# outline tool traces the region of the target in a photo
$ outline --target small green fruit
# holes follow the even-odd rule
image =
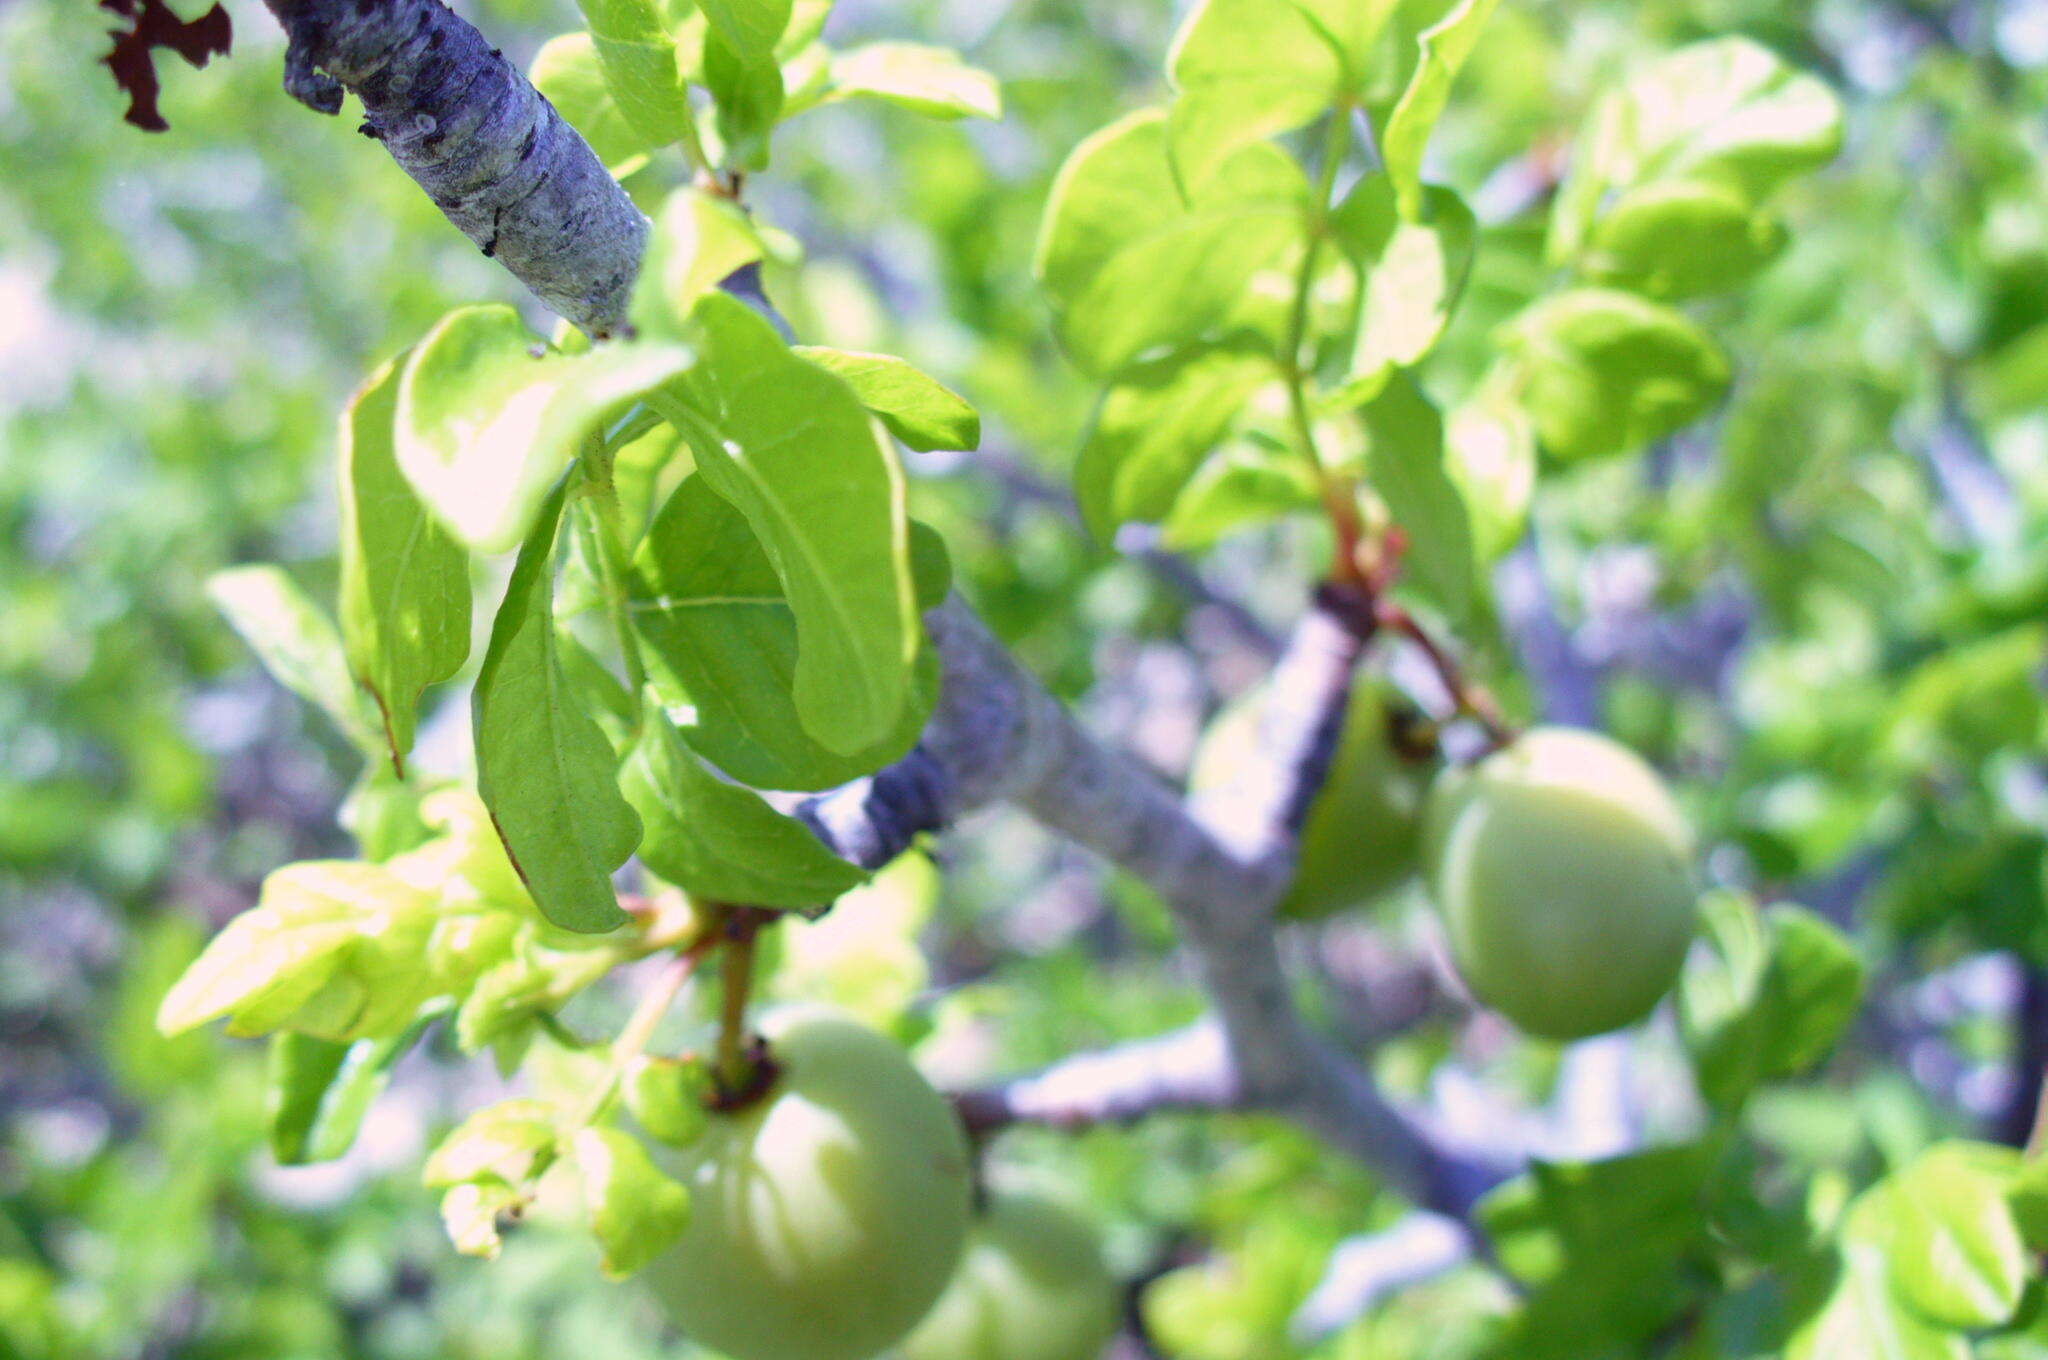
[[[1326,782],[1312,806],[1302,832],[1295,879],[1278,909],[1281,916],[1308,921],[1368,903],[1408,880],[1419,867],[1421,809],[1435,762],[1401,753],[1392,742],[1392,727],[1404,702],[1382,682],[1364,677],[1354,686],[1339,746]],[[1223,787],[1257,750],[1261,689],[1231,705],[1213,722],[1195,757],[1190,783],[1196,792]]]
[[[1093,1227],[1057,1204],[1034,1196],[998,1194],[972,1224],[958,1274],[933,1310],[901,1346],[902,1360],[1096,1360],[1116,1328],[1120,1309],[1119,1291],[1103,1262],[1099,1242]]]
[[[736,1360],[865,1360],[897,1342],[932,1306],[959,1264],[971,1197],[967,1146],[953,1109],[923,1080],[898,1045],[836,1013],[809,1009],[771,1021],[765,1028],[779,1074],[769,1095],[737,1111],[713,1114],[702,1138],[680,1155],[679,1174],[692,1194],[692,1217],[676,1247],[644,1273],[679,1325],[695,1340]]]
[[[1695,926],[1695,890],[1690,871],[1691,836],[1658,774],[1633,753],[1597,733],[1557,728],[1534,729],[1468,770],[1446,773],[1431,792],[1423,826],[1430,883],[1458,967],[1474,995],[1531,1035],[1570,1040],[1619,1028],[1644,1017],[1673,985]]]

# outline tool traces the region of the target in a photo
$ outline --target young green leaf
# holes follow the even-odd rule
[[[1886,1257],[1892,1293],[1929,1322],[1958,1330],[1994,1327],[2009,1321],[2017,1310],[2029,1273],[2025,1249],[2007,1194],[2021,1161],[2017,1150],[1989,1144],[1952,1141],[1933,1145],[1860,1197],[1846,1222],[1845,1238],[1879,1247]]]
[[[1482,566],[1497,561],[1521,542],[1535,488],[1537,458],[1535,432],[1527,415],[1510,394],[1484,381],[1478,392],[1448,415],[1445,434],[1447,471],[1463,495],[1470,516],[1476,555]]]
[[[638,1140],[615,1128],[592,1127],[579,1130],[571,1144],[571,1158],[581,1182],[587,1218],[602,1250],[602,1269],[609,1279],[625,1278],[657,1258],[677,1241],[688,1221],[690,1197],[685,1187],[657,1169]]]
[[[624,1103],[636,1122],[652,1137],[678,1148],[695,1142],[708,1126],[708,1102],[712,1094],[709,1072],[702,1062],[642,1056],[629,1065],[621,1084]]]
[[[577,696],[567,689],[559,663],[552,605],[553,550],[564,495],[559,489],[544,507],[514,566],[478,677],[472,704],[478,788],[511,860],[544,916],[566,929],[593,933],[611,929],[625,921],[609,877],[632,853],[641,835],[638,820],[617,790],[614,751]]]
[[[266,1105],[270,1149],[279,1165],[299,1165],[335,1159],[349,1151],[369,1107],[387,1086],[393,1065],[414,1044],[423,1027],[417,1023],[403,1034],[343,1044],[291,1032],[275,1034],[269,1044]]]
[[[1207,549],[1233,532],[1292,514],[1316,511],[1321,503],[1314,481],[1298,458],[1281,458],[1254,447],[1235,447],[1206,463],[1188,484],[1162,526],[1162,543],[1173,550],[1193,552]]]
[[[462,548],[429,512],[398,467],[394,438],[398,360],[382,366],[354,396],[341,419],[339,470],[341,569],[339,599],[340,631],[349,667],[375,699],[394,768],[403,776],[403,758],[413,743],[420,697],[426,687],[451,677],[468,657],[471,621],[469,562]]]
[[[1432,350],[1447,328],[1474,259],[1478,227],[1470,210],[1453,191],[1425,185],[1420,211],[1410,220],[1397,210],[1393,181],[1383,173],[1365,177],[1332,213],[1331,226],[1336,242],[1364,275],[1360,321],[1350,374],[1335,400],[1346,402],[1371,400],[1394,369],[1413,366]]]
[[[699,4],[711,27],[739,58],[749,63],[768,62],[775,55],[778,44],[791,25],[792,0],[699,0]]]
[[[1738,1105],[1758,1083],[1797,1074],[1821,1059],[1853,1017],[1861,996],[1864,969],[1838,930],[1802,908],[1780,904],[1761,914],[1748,899],[1734,894],[1713,894],[1702,903],[1704,947],[1680,981],[1679,1016],[1703,1095],[1725,1109]]]
[[[1789,179],[1825,165],[1839,152],[1843,126],[1842,103],[1823,81],[1792,67],[1768,49],[1745,37],[1727,37],[1694,44],[1655,60],[1599,104],[1581,142],[1552,214],[1549,256],[1560,264],[1579,254],[1606,202],[1659,181],[1718,185],[1753,210]]]
[[[1693,322],[1678,312],[1618,290],[1583,288],[1557,293],[1521,314],[1504,332],[1503,342],[1521,361],[1524,372],[1524,401],[1545,450],[1566,461],[1612,456],[1632,451],[1672,433],[1706,413],[1723,395],[1730,379],[1727,360],[1717,345]]]
[[[1109,543],[1122,523],[1157,520],[1167,515],[1187,483],[1236,420],[1252,393],[1277,377],[1271,357],[1246,348],[1218,348],[1177,355],[1129,368],[1105,391],[1075,468],[1076,491],[1087,527],[1100,542]]]
[[[381,730],[350,674],[342,639],[333,622],[279,566],[252,565],[217,572],[207,580],[207,594],[279,683],[323,710],[358,748],[373,754],[385,748]]]
[[[611,105],[644,151],[685,140],[694,122],[685,77],[679,61],[679,42],[696,39],[695,29],[660,0],[578,0],[590,31],[590,50],[600,68]],[[600,150],[609,165],[612,157]]]
[[[945,48],[905,42],[875,42],[831,55],[825,101],[869,97],[939,119],[970,117],[999,120],[1002,116],[1001,90],[994,76],[963,61],[957,52]]]
[[[413,352],[400,377],[396,421],[397,463],[422,499],[458,538],[479,552],[497,553],[515,546],[526,536],[544,499],[581,445],[613,412],[688,368],[690,353],[678,344],[621,342],[576,355],[534,353],[536,342],[510,306],[490,305],[458,309],[442,319]]]
[[[1171,118],[1172,160],[1181,184],[1198,189],[1226,156],[1243,146],[1305,125],[1352,91],[1361,58],[1395,5],[1388,0],[1365,3],[1296,3],[1292,0],[1203,0],[1178,32],[1166,66],[1176,92]],[[1348,51],[1338,33],[1357,41],[1357,47]],[[1357,26],[1346,33],[1343,18],[1350,17]]]
[[[476,1111],[442,1139],[429,1156],[422,1170],[422,1182],[427,1188],[444,1189],[465,1183],[496,1180],[516,1187],[529,1178],[545,1158],[554,1156],[559,1140],[554,1107],[540,1099],[522,1098],[502,1101]]]
[[[831,751],[809,736],[797,713],[793,693],[799,652],[797,624],[779,578],[745,518],[699,476],[687,477],[658,514],[637,554],[629,584],[631,619],[663,701],[678,706],[683,733],[691,746],[728,774],[760,788],[799,790],[830,788],[879,768],[914,745],[935,700],[938,681],[936,659],[929,647],[921,647],[910,698],[896,727],[880,743],[849,755]],[[912,523],[912,553],[919,611],[935,606],[945,594],[944,548],[927,528]],[[936,572],[936,590],[925,579]]]
[[[1298,167],[1274,146],[1248,144],[1220,162],[1191,198],[1184,197],[1167,164],[1166,125],[1161,110],[1143,110],[1105,129],[1076,148],[1055,180],[1039,239],[1035,268],[1059,315],[1060,337],[1077,365],[1092,374],[1108,376],[1153,349],[1185,345],[1235,324],[1251,280],[1263,270],[1278,267],[1304,240],[1308,187]]]
[[[226,1015],[234,1034],[256,1034],[286,1029],[339,1042],[400,1033],[437,989],[425,959],[425,943],[433,922],[434,900],[381,866],[344,861],[310,861],[285,866],[266,877],[256,906],[230,921],[164,996],[156,1018],[160,1032],[172,1036]]]
[[[689,437],[703,481],[742,512],[771,562],[794,614],[799,644],[791,690],[804,730],[826,748],[844,755],[864,751],[897,730],[912,690],[922,633],[912,579],[902,470],[891,448],[846,383],[790,352],[770,323],[737,299],[712,293],[699,301],[694,314],[704,359],[687,379],[664,392],[659,407]]]
[[[530,82],[586,140],[615,177],[624,178],[646,165],[650,152],[660,143],[642,133],[638,124],[627,116],[611,89],[611,76],[601,59],[595,40],[589,32],[573,32],[551,39],[538,50],[527,73]],[[615,56],[615,62],[630,65],[630,60]],[[674,65],[672,46],[668,58],[670,68]]]
[[[1790,239],[1782,223],[1771,213],[1754,210],[1740,193],[1714,181],[1655,181],[1624,194],[1595,224],[1580,262],[1588,278],[1603,284],[1626,288],[1660,300],[1679,300],[1735,288],[1772,261]]]
[[[762,241],[750,218],[736,203],[693,186],[672,192],[657,216],[629,309],[634,324],[644,335],[674,338],[684,335],[691,312],[699,298],[714,291],[731,273],[763,257]]]
[[[734,47],[715,25],[705,31],[703,42],[703,79],[715,99],[717,131],[725,149],[720,162],[728,169],[762,170],[768,165],[771,134],[783,112],[785,93],[781,68],[771,54],[746,52]]]
[[[647,829],[640,856],[655,873],[701,899],[794,909],[819,908],[861,882],[865,875],[856,867],[830,853],[807,827],[772,808],[753,790],[725,782],[705,768],[687,748],[650,697],[643,717],[639,741],[627,762],[621,783]]]
[[[442,1198],[440,1212],[445,1230],[456,1250],[461,1254],[489,1259],[497,1258],[502,1245],[498,1223],[501,1218],[517,1213],[526,1203],[525,1195],[500,1182],[466,1182],[449,1189]]]
[[[1448,104],[1452,84],[1473,49],[1498,0],[1458,0],[1437,21],[1418,36],[1419,56],[1410,80],[1389,117],[1381,141],[1382,158],[1402,216],[1414,219],[1423,215],[1425,207],[1421,171],[1427,140]]]
[[[1784,1352],[1784,1360],[1841,1360],[1845,1357],[1881,1357],[1885,1360],[1970,1360],[1972,1350],[1965,1335],[1929,1322],[1910,1309],[1893,1293],[1884,1252],[1873,1246],[1853,1241],[1844,1244],[1834,1286],[1819,1310],[1797,1328]]]
[[[1469,516],[1463,496],[1445,469],[1443,423],[1435,407],[1406,373],[1397,373],[1380,394],[1361,411],[1369,438],[1368,469],[1371,488],[1383,499],[1393,520],[1407,535],[1404,578],[1454,621],[1466,617],[1474,608],[1477,577]]]
[[[892,356],[799,345],[793,352],[843,379],[867,408],[907,447],[920,451],[976,449],[980,440],[979,414],[962,397],[906,361]]]

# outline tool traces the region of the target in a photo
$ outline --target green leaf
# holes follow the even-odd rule
[[[227,1015],[232,1034],[256,1034],[285,1029],[341,1042],[402,1032],[436,990],[424,948],[434,915],[434,900],[381,866],[348,861],[311,861],[284,866],[266,877],[256,906],[230,921],[165,995],[157,1014],[158,1029],[168,1037]]]
[[[1765,913],[1772,935],[1769,986],[1776,1015],[1768,1031],[1766,1076],[1776,1078],[1800,1074],[1824,1057],[1852,1022],[1861,1002],[1866,971],[1848,938],[1832,924],[1801,906],[1787,904],[1774,906]]]
[[[1843,1248],[1838,1276],[1823,1306],[1796,1330],[1784,1352],[1785,1360],[1844,1360],[1845,1356],[1873,1360],[1969,1360],[1972,1348],[1962,1334],[1927,1323],[1892,1293],[1884,1254],[1875,1247],[1850,1241]]]
[[[1253,145],[1227,159],[1193,197],[1184,195],[1170,168],[1166,113],[1162,108],[1140,109],[1083,140],[1063,164],[1052,185],[1036,248],[1033,270],[1056,305],[1072,305],[1122,251],[1183,224],[1190,211],[1229,211],[1249,206],[1287,206],[1299,213],[1308,198],[1308,186],[1298,167],[1274,146]]]
[[[1556,1347],[1535,1343],[1562,1333],[1577,1343],[1565,1354],[1638,1354],[1642,1340],[1668,1322],[1687,1299],[1686,1267],[1706,1232],[1705,1200],[1723,1148],[1716,1139],[1582,1163],[1536,1163],[1526,1175],[1505,1184],[1482,1200],[1476,1212],[1505,1269],[1528,1287],[1527,1302],[1505,1354],[1556,1354]]]
[[[1393,370],[1414,365],[1434,348],[1447,326],[1467,280],[1475,253],[1477,226],[1471,211],[1453,191],[1426,185],[1420,210],[1411,221],[1397,212],[1393,182],[1383,173],[1365,177],[1333,213],[1331,223],[1337,243],[1364,273],[1359,331],[1349,377],[1338,401],[1370,401]]]
[[[792,353],[767,321],[735,298],[714,293],[700,300],[694,313],[705,359],[684,381],[667,390],[658,406],[690,439],[704,483],[741,511],[765,550],[795,616],[798,644],[792,691],[804,730],[825,748],[843,754],[862,752],[896,732],[910,698],[922,635],[911,572],[903,474],[894,452],[845,382]]]
[[[1233,315],[1256,273],[1276,265],[1302,241],[1302,222],[1294,204],[1249,204],[1190,216],[1117,254],[1062,314],[1060,329],[1065,346],[1079,368],[1095,376],[1111,375],[1152,350],[1187,344],[1205,337]]]
[[[1167,165],[1164,115],[1145,109],[1089,138],[1071,155],[1055,180],[1038,243],[1036,270],[1058,313],[1060,336],[1078,366],[1099,376],[1113,373],[1148,350],[1185,345],[1234,325],[1255,275],[1280,265],[1302,244],[1308,187],[1298,167],[1275,147],[1262,143],[1245,146],[1220,163],[1191,199],[1183,196]]]
[[[603,1272],[610,1279],[624,1278],[653,1261],[674,1244],[687,1224],[690,1204],[686,1188],[657,1169],[641,1144],[630,1135],[613,1128],[586,1128],[576,1133],[570,1153],[580,1178],[588,1221],[601,1247]]]
[[[209,597],[277,681],[328,714],[346,736],[363,751],[374,754],[385,747],[379,727],[350,673],[341,637],[332,621],[280,567],[252,564],[215,573],[206,583]]]
[[[1171,224],[1184,213],[1184,202],[1168,161],[1166,111],[1148,107],[1132,113],[1085,138],[1066,158],[1052,184],[1035,249],[1034,271],[1045,291],[1057,302],[1071,301],[1119,250]]]
[[[498,1181],[515,1187],[526,1181],[555,1153],[559,1138],[554,1107],[540,1099],[522,1098],[502,1101],[474,1112],[435,1147],[422,1169],[422,1183],[428,1188],[440,1189],[477,1181]]]
[[[1290,0],[1203,0],[1179,30],[1166,65],[1176,93],[1171,115],[1172,160],[1181,183],[1194,190],[1203,184],[1224,158],[1242,146],[1299,128],[1331,108],[1356,80],[1347,70],[1347,54],[1326,22],[1340,10],[1358,14],[1362,27],[1376,29],[1395,8],[1392,2],[1300,4]],[[1375,34],[1359,33],[1361,52]]]
[[[979,415],[965,399],[906,361],[892,356],[799,345],[792,352],[844,379],[859,400],[906,446],[917,451],[974,450],[980,442]]]
[[[634,325],[645,335],[679,339],[687,331],[688,319],[698,299],[715,291],[735,271],[762,258],[764,252],[761,237],[744,210],[729,199],[691,186],[672,192],[658,214],[636,283],[629,311]]]
[[[1864,971],[1846,939],[1831,925],[1802,908],[1780,904],[1761,914],[1745,896],[1720,892],[1702,901],[1703,946],[1682,978],[1679,993],[1679,1019],[1704,1097],[1725,1109],[1738,1105],[1758,1083],[1798,1074],[1822,1058],[1854,1016],[1861,997]]]
[[[1317,486],[1298,458],[1275,458],[1262,450],[1247,446],[1230,448],[1201,468],[1178,499],[1162,527],[1163,546],[1179,551],[1202,551],[1239,529],[1270,522],[1290,514],[1318,511],[1321,504]]]
[[[638,820],[616,788],[617,763],[611,746],[576,694],[567,690],[559,662],[552,606],[553,550],[563,494],[558,490],[545,506],[514,566],[476,683],[472,712],[478,788],[510,858],[543,915],[565,929],[588,932],[608,931],[625,921],[609,877],[633,851],[641,835]]]
[[[728,168],[759,171],[768,165],[771,134],[784,109],[785,93],[781,68],[771,53],[751,54],[734,47],[714,24],[705,33],[703,43],[703,78],[715,101],[717,131],[725,147],[721,162]]]
[[[1846,1220],[1845,1238],[1881,1248],[1887,1262],[1892,1293],[1931,1323],[1953,1329],[1991,1328],[2012,1319],[2029,1276],[2026,1252],[2007,1194],[2021,1160],[2016,1150],[1988,1144],[1950,1141],[1929,1148],[1860,1197]]]
[[[651,699],[644,712],[639,740],[627,762],[621,784],[647,827],[640,857],[657,875],[701,899],[792,909],[818,908],[864,880],[863,871],[832,854],[806,826],[774,809],[755,791],[718,779],[687,748]]]
[[[1462,494],[1445,469],[1443,423],[1435,407],[1407,374],[1399,373],[1361,412],[1369,439],[1367,468],[1372,489],[1385,503],[1393,520],[1408,536],[1403,577],[1455,621],[1469,616],[1475,604],[1477,578],[1469,517]]]
[[[1754,210],[1740,194],[1722,184],[1681,180],[1655,182],[1628,192],[1597,221],[1580,262],[1589,279],[1665,300],[1678,300],[1735,288],[1780,254],[1789,236],[1775,215]]]
[[[295,1033],[275,1034],[269,1044],[266,1109],[270,1149],[280,1165],[299,1165],[335,1159],[349,1151],[368,1109],[388,1083],[392,1067],[419,1036],[419,1025],[403,1034],[343,1044]]]
[[[1424,187],[1420,176],[1427,141],[1448,103],[1451,86],[1471,52],[1498,0],[1457,0],[1438,21],[1418,36],[1418,61],[1406,87],[1388,119],[1381,141],[1382,160],[1402,215],[1414,219],[1424,213]]]
[[[1787,180],[1826,165],[1839,151],[1844,123],[1840,101],[1825,83],[1788,65],[1774,53],[1746,37],[1729,37],[1693,44],[1654,61],[1601,103],[1581,140],[1552,216],[1550,255],[1561,264],[1581,251],[1605,201],[1662,180],[1720,185],[1751,209],[1757,207]]]
[[[778,43],[791,24],[792,0],[698,0],[712,28],[741,60],[751,63],[765,62],[773,58]]]
[[[688,368],[690,352],[674,343],[610,344],[581,355],[534,354],[536,342],[510,306],[490,305],[458,309],[442,319],[412,353],[400,378],[396,421],[397,463],[420,496],[456,537],[478,551],[496,554],[524,539],[551,488],[585,441],[618,409]]]
[[[497,1258],[502,1245],[498,1219],[523,1209],[526,1198],[511,1187],[495,1182],[468,1182],[451,1188],[443,1196],[440,1207],[444,1228],[456,1250],[461,1254],[490,1259]]]
[[[623,1101],[635,1120],[652,1137],[678,1148],[694,1143],[709,1126],[708,1103],[713,1091],[708,1070],[702,1062],[641,1056],[630,1064],[622,1081]]]
[[[879,768],[907,751],[920,734],[938,691],[937,658],[930,647],[921,648],[911,697],[896,728],[880,743],[849,755],[831,751],[807,735],[792,698],[800,646],[796,621],[773,566],[743,516],[696,475],[685,479],[657,516],[636,557],[629,585],[631,618],[665,702],[686,707],[677,714],[689,744],[727,773],[759,788],[827,789]],[[926,527],[912,523],[912,552],[919,610],[931,608],[945,595],[947,574],[943,546]]]
[[[420,698],[426,687],[451,677],[468,657],[471,622],[470,562],[459,544],[434,519],[397,466],[394,438],[398,361],[383,365],[354,396],[340,421],[339,496],[341,552],[339,604],[341,638],[349,667],[376,701],[394,768],[403,776],[403,758],[413,745]]]
[[[1462,493],[1470,516],[1476,555],[1482,565],[1493,563],[1511,551],[1522,538],[1535,488],[1537,456],[1534,429],[1524,410],[1510,396],[1489,384],[1482,384],[1480,391],[1449,415],[1445,434],[1447,471]]]
[[[590,30],[591,54],[599,66],[612,110],[644,151],[684,140],[694,122],[685,77],[679,62],[679,43],[695,34],[662,0],[577,0]],[[587,90],[586,78],[579,72],[577,86]],[[602,150],[598,153],[610,165],[612,157]],[[590,109],[586,93],[582,107]]]
[[[530,925],[513,940],[511,950],[481,970],[457,1011],[455,1029],[458,1048],[467,1055],[520,1034],[539,1012],[555,1009],[632,957],[627,940],[614,945],[585,936],[566,936]]]
[[[628,117],[610,89],[611,78],[592,35],[584,31],[560,35],[541,46],[527,73],[530,81],[584,139],[616,178],[625,178],[646,164],[649,152],[663,141],[643,134],[639,123]],[[612,43],[615,64],[627,67],[616,79],[631,81],[632,58],[615,50],[623,44]],[[672,45],[666,56],[670,69],[675,65]],[[657,114],[643,109],[642,120]]]
[[[958,53],[946,48],[906,42],[875,42],[831,55],[826,99],[872,98],[943,120],[972,117],[998,121],[1002,116],[1002,98],[997,80],[987,72],[964,62]]]
[[[1128,369],[1105,391],[1075,468],[1076,492],[1090,532],[1107,544],[1126,521],[1157,521],[1169,513],[1188,482],[1236,420],[1252,392],[1276,378],[1272,357],[1243,349],[1219,348],[1170,357]]]
[[[1502,340],[1523,364],[1524,402],[1544,448],[1563,461],[1605,457],[1630,452],[1674,432],[1705,414],[1723,396],[1729,381],[1728,363],[1719,348],[1699,327],[1679,312],[1617,290],[1581,288],[1557,293],[1529,309],[1508,326]]]

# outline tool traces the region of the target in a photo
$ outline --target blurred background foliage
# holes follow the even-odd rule
[[[133,131],[102,67],[105,16],[81,0],[0,2],[0,1357],[654,1357],[689,1353],[635,1296],[599,1284],[587,1240],[523,1231],[492,1266],[454,1256],[416,1172],[433,1135],[497,1090],[495,1075],[432,1041],[405,1062],[346,1160],[285,1170],[265,1150],[261,1048],[204,1033],[164,1042],[149,1021],[166,984],[277,863],[346,849],[335,813],[358,772],[344,742],[267,679],[203,597],[208,573],[241,560],[281,560],[315,587],[331,581],[333,417],[358,379],[458,302],[528,299],[441,220],[373,143],[282,96],[280,35],[260,5],[235,3],[236,53],[201,72],[163,62],[167,135]],[[1465,635],[1514,712],[1601,723],[1678,773],[1718,881],[1797,899],[1853,929],[1877,979],[1854,1037],[1816,1085],[1761,1096],[1745,1116],[1771,1157],[1860,1183],[1943,1134],[2024,1132],[2048,1038],[2042,681],[2048,576],[2048,4],[2032,0],[1527,0],[1500,8],[1433,147],[1432,176],[1467,195],[1485,224],[1478,276],[1429,381],[1449,401],[1479,379],[1497,326],[1545,288],[1543,214],[1592,99],[1630,64],[1694,38],[1744,32],[1831,80],[1849,102],[1846,152],[1784,202],[1792,245],[1754,285],[1699,307],[1738,369],[1726,407],[1646,456],[1547,474],[1531,536],[1499,568],[1493,612]],[[1310,524],[1229,539],[1192,561],[1128,535],[1115,553],[1086,539],[1064,489],[1092,394],[1056,351],[1028,263],[1050,175],[1081,136],[1155,96],[1174,6],[1022,0],[840,0],[835,34],[948,42],[1003,80],[1003,122],[946,125],[868,108],[808,113],[784,134],[754,202],[810,254],[770,286],[807,338],[903,354],[966,392],[990,429],[981,454],[917,457],[916,512],[943,531],[971,596],[1042,675],[1165,771],[1180,772],[1206,715],[1257,679],[1318,547]],[[1316,1336],[1299,1325],[1338,1244],[1397,1213],[1366,1176],[1264,1120],[1158,1118],[1137,1129],[1012,1135],[1003,1161],[1091,1206],[1136,1290],[1130,1346],[1190,1359],[1463,1357],[1504,1299],[1475,1269]],[[1007,1071],[1188,1019],[1199,1006],[1155,903],[1011,818],[950,840],[905,1031],[939,1076]],[[1628,1133],[1550,1101],[1574,1065],[1629,1093],[1618,1105],[1655,1129],[1688,1119],[1670,1027],[1555,1054],[1470,1014],[1446,989],[1411,903],[1296,931],[1311,1007],[1403,1090],[1458,1090],[1476,1119],[1531,1109],[1532,1136],[1556,1154],[1594,1155]],[[566,2],[486,0],[465,10],[519,60],[577,21]],[[631,185],[653,202],[681,168],[658,162]]]

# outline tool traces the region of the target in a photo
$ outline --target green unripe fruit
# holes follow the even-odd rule
[[[1416,758],[1397,750],[1391,736],[1403,702],[1382,682],[1362,678],[1353,688],[1339,744],[1326,781],[1311,807],[1300,838],[1296,875],[1278,910],[1282,916],[1307,921],[1365,904],[1407,881],[1420,863],[1420,812],[1436,761]],[[1261,689],[1224,709],[1205,734],[1194,762],[1189,784],[1198,793],[1224,786],[1258,750]]]
[[[695,1340],[736,1360],[865,1360],[899,1341],[935,1303],[959,1263],[970,1206],[969,1158],[963,1132],[951,1107],[928,1085],[896,1044],[836,1013],[810,1009],[770,1021],[765,1030],[779,1072],[768,1095],[734,1112],[713,1114],[703,1137],[680,1155],[679,1175],[693,1195],[691,1219],[676,1247],[644,1273],[680,1327]]]
[[[1117,1326],[1120,1310],[1119,1290],[1104,1264],[1094,1228],[1057,1204],[1034,1196],[996,1194],[972,1225],[958,1274],[933,1310],[900,1347],[902,1360],[1096,1360]]]
[[[1691,836],[1658,774],[1633,753],[1599,734],[1562,728],[1534,729],[1466,771],[1446,772],[1431,792],[1423,824],[1430,883],[1457,966],[1474,995],[1531,1035],[1568,1040],[1620,1028],[1645,1016],[1674,983],[1695,925],[1695,890],[1690,872]]]

